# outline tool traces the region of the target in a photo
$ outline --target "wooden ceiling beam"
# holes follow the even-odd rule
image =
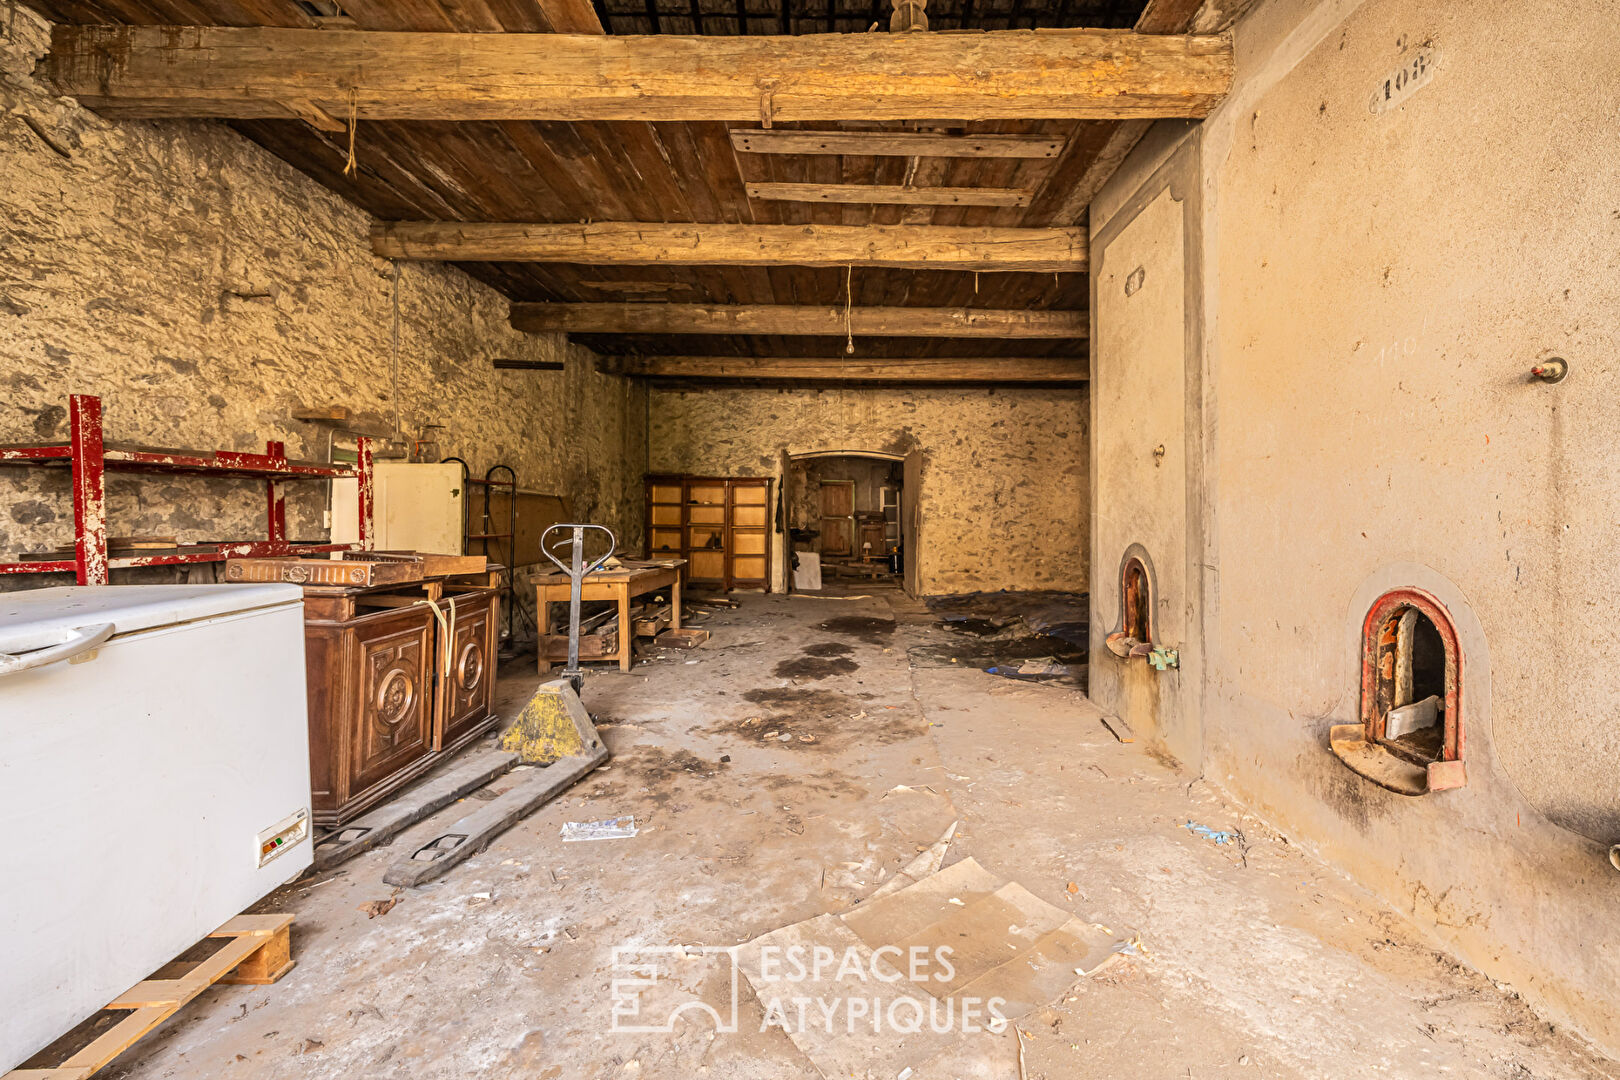
[[[978,206],[1014,207],[1028,206],[1034,194],[1028,189],[981,187],[911,187],[903,185],[794,183],[788,182],[750,182],[745,185],[748,197],[769,201],[871,205]]]
[[[107,116],[136,118],[197,117],[256,119],[297,117],[289,102],[308,103],[334,117],[369,119],[475,120],[800,121],[854,120],[1204,117],[1230,87],[1232,48],[1226,36],[1151,35],[1099,30],[1045,33],[1003,31],[972,34],[841,34],[782,36],[711,36],[323,31],[306,29],[97,25],[57,25],[42,71],[56,90]]]
[[[1203,4],[1204,0],[1148,0],[1135,26],[1136,33],[1161,35],[1186,33]]]
[[[568,263],[594,265],[616,265],[878,267],[979,271],[1082,272],[1087,269],[1087,238],[1084,229],[905,225],[771,225],[604,222],[581,224],[543,224],[480,222],[379,222],[372,226],[372,251],[380,257],[415,261]]]
[[[512,327],[520,331],[622,334],[737,334],[793,336],[886,336],[1007,339],[1079,339],[1089,336],[1088,312],[1072,310],[1014,310],[908,307],[857,307],[847,310],[841,306],[721,305],[657,303],[512,303],[509,316]]]
[[[729,132],[734,148],[743,153],[786,155],[831,155],[971,158],[1057,158],[1066,142],[1063,137],[1012,134],[962,135],[944,133],[867,131],[830,132],[779,129],[735,129]]]
[[[885,359],[776,357],[639,356],[598,358],[599,370],[639,378],[695,380],[821,382],[851,382],[1079,385],[1088,381],[1088,361],[1084,358],[1048,357],[928,358]]]

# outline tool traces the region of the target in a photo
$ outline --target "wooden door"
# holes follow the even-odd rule
[[[448,656],[448,674],[439,680],[439,718],[434,748],[439,749],[453,745],[479,728],[491,714],[495,681],[496,643],[498,595],[491,591],[454,595],[454,619]],[[434,657],[435,665],[442,665],[444,661],[436,636]],[[448,614],[449,604],[440,603]]]
[[[688,561],[686,579],[689,583],[716,586],[724,589],[727,584],[727,562],[726,539],[728,516],[728,488],[725,479],[692,478],[685,483],[686,539],[685,557]]]
[[[854,481],[820,481],[820,550],[823,555],[848,556],[853,555],[854,533]]]
[[[767,589],[768,585],[769,559],[769,505],[770,483],[768,479],[733,479],[730,483],[731,497],[729,537],[727,547],[730,563],[727,587]]]
[[[684,488],[680,477],[659,476],[649,478],[647,484],[647,501],[646,544],[648,558],[679,556],[684,550],[685,505]]]
[[[349,732],[347,762],[348,786],[345,803],[430,752],[433,741],[432,646],[434,629],[431,613],[424,607],[397,610],[355,621],[351,630],[355,668],[351,670],[352,703],[347,715],[353,726]]]

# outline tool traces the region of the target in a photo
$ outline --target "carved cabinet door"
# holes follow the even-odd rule
[[[431,751],[433,738],[432,620],[427,610],[419,608],[358,631],[355,643],[358,649],[359,676],[355,683],[359,697],[352,715],[356,723],[350,734],[349,757],[350,793],[359,793]]]
[[[462,735],[488,717],[492,709],[497,645],[496,594],[490,593],[457,595],[447,676],[441,683],[440,731],[434,745],[436,749],[451,745]]]

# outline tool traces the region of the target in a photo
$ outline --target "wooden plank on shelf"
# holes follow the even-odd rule
[[[828,155],[963,158],[1057,158],[1066,142],[1062,136],[1003,134],[973,135],[921,132],[855,131],[814,131],[773,128],[769,129],[733,129],[730,134],[734,149],[744,153],[788,155]]]
[[[1032,197],[1031,190],[1016,188],[966,187],[912,187],[904,185],[795,183],[791,182],[751,182],[746,184],[746,193],[751,198],[773,201],[866,205],[971,206],[1015,207],[1028,205]]]
[[[413,260],[528,262],[639,265],[801,266],[842,268],[860,266],[981,271],[1081,272],[1087,268],[1088,249],[1086,231],[1073,228],[1022,228],[983,226],[877,225],[774,225],[601,222],[578,224],[420,221],[376,223],[372,229],[372,252],[382,258]]]
[[[1078,384],[1088,380],[1088,360],[1083,357],[1019,357],[868,359],[805,357],[773,357],[642,356],[617,358],[608,370],[635,377],[664,379],[727,380],[1009,384],[1013,383]]]
[[[1155,35],[1094,29],[1045,34],[1011,30],[968,34],[823,34],[788,36],[719,36],[375,32],[263,27],[56,25],[42,71],[56,90],[109,117],[279,119],[322,113],[370,120],[759,121],[764,126],[788,121],[1203,117],[1228,91],[1232,74],[1232,43],[1223,36]]]
[[[564,304],[560,303],[512,303],[509,323],[520,331],[629,334],[735,334],[837,336],[845,335],[1011,339],[1075,339],[1089,336],[1089,315],[1086,311],[952,308],[864,307],[772,305],[722,305],[647,303]]]

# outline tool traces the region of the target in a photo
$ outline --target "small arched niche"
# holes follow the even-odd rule
[[[1449,612],[1433,595],[1413,587],[1389,590],[1374,602],[1363,620],[1361,639],[1360,724],[1334,726],[1330,740],[1335,753],[1355,772],[1393,791],[1410,795],[1463,786],[1465,779],[1461,714],[1462,658],[1457,631]]]
[[[1126,552],[1121,562],[1119,594],[1120,608],[1116,630],[1105,637],[1105,644],[1109,651],[1122,658],[1148,655],[1154,648],[1153,623],[1154,579],[1146,552],[1134,543]]]

